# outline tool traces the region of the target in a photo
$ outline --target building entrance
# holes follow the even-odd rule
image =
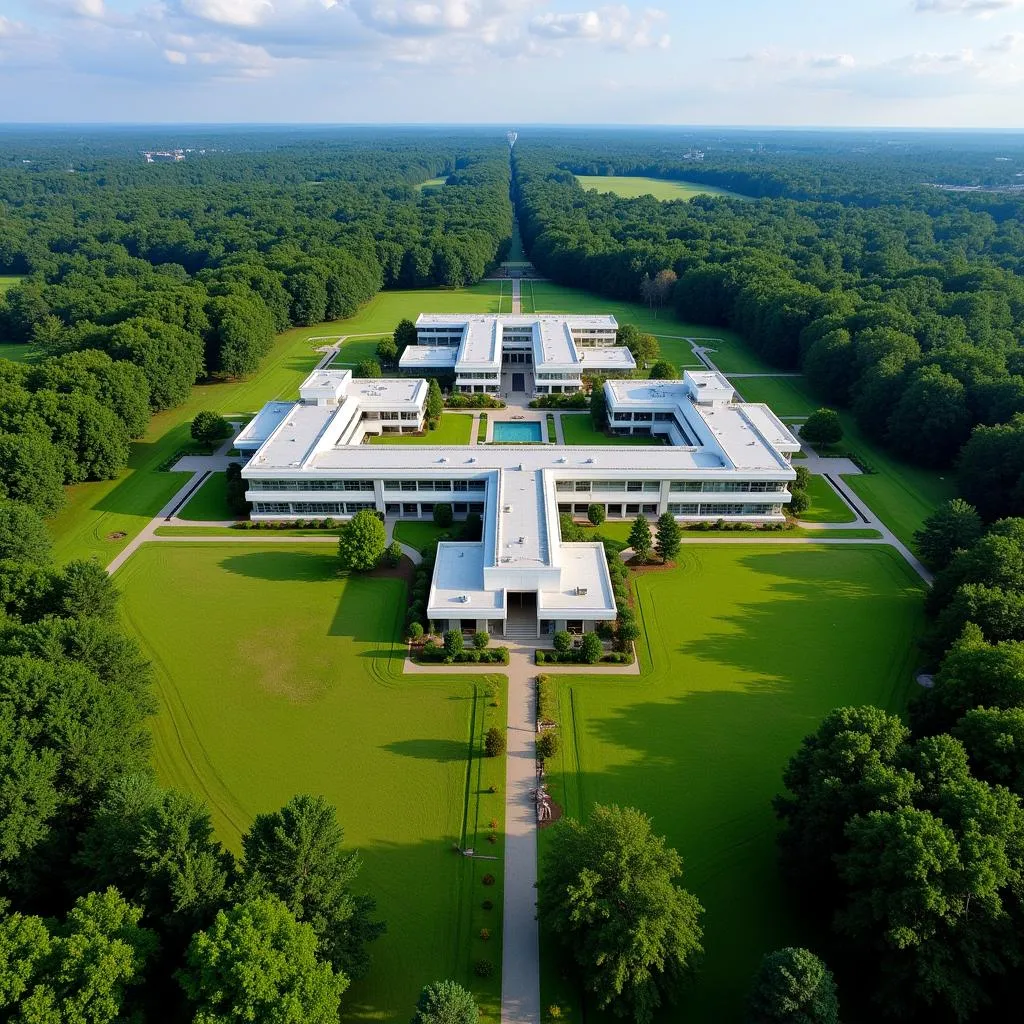
[[[538,635],[537,596],[536,592],[507,592],[507,615],[505,627],[505,636],[512,639],[535,640]]]

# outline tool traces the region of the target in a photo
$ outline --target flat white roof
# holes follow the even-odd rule
[[[454,368],[458,355],[458,346],[435,346],[414,344],[406,347],[399,361],[399,365],[402,369],[417,368]]]
[[[443,542],[438,544],[434,571],[427,603],[427,615],[432,618],[451,618],[490,617],[505,618],[504,590],[484,590],[484,571],[485,553],[483,543],[463,543]]]
[[[594,369],[604,369],[631,370],[636,368],[636,362],[630,350],[625,347],[598,346],[594,347],[582,347],[578,350],[583,370]]]
[[[603,545],[599,543],[560,543],[560,559],[562,571],[562,583],[558,589],[538,589],[538,612],[553,618],[580,618],[613,619],[617,612]]]
[[[359,398],[361,408],[378,410],[382,408],[393,408],[404,405],[411,407],[422,407],[425,401],[428,384],[424,379],[392,378],[376,378],[372,379],[355,379],[348,385],[347,396]]]
[[[258,447],[263,444],[287,415],[295,403],[289,402],[274,401],[266,404],[257,414],[240,432],[235,439],[234,446],[240,449],[248,449]]]
[[[420,314],[416,322],[417,330],[431,329],[462,333],[455,364],[460,372],[500,369],[502,358],[502,342],[505,331],[530,332],[535,370],[547,365],[551,368],[579,372],[583,365],[583,357],[573,338],[573,331],[614,333],[618,326],[616,319],[609,315],[570,315],[548,314],[526,315],[476,314]],[[620,357],[621,363],[591,363],[595,366],[635,367],[632,357]],[[414,356],[405,365],[414,366]],[[430,344],[421,347],[434,349]]]

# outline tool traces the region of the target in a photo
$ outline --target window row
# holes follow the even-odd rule
[[[660,480],[648,481],[577,480],[573,481],[556,481],[556,491],[561,492],[588,493],[592,490],[606,492],[651,493],[660,493],[661,485]]]
[[[254,502],[253,507],[253,513],[259,515],[304,515],[321,516],[352,515],[359,511],[376,508],[375,502]]]
[[[720,493],[779,493],[785,491],[786,487],[785,482],[771,481],[683,481],[670,483],[671,492],[680,492],[697,493],[701,492]]]
[[[782,506],[773,504],[713,503],[690,504],[678,503],[668,503],[668,510],[672,515],[689,516],[697,515],[706,516],[730,516],[743,515],[747,516],[780,514]]]
[[[481,491],[486,490],[486,480],[385,480],[382,487],[386,491],[415,491],[438,492],[452,491],[456,492]]]
[[[652,517],[658,515],[658,503],[611,503],[605,505],[606,516],[611,519],[622,518],[635,518],[638,514]],[[560,515],[567,514],[579,517],[587,516],[589,505],[584,503],[560,503],[558,507]]]
[[[385,504],[385,515],[389,517],[417,518],[421,517],[433,517],[434,503],[423,503],[409,502],[401,503],[395,502]],[[455,518],[461,518],[468,514],[482,515],[484,510],[484,502],[454,502],[451,507]]]
[[[248,489],[252,491],[366,491],[373,492],[375,483],[371,480],[318,480],[274,479],[253,479],[247,481]]]

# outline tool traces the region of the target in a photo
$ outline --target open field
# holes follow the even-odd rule
[[[865,437],[848,411],[839,411],[845,437],[833,448],[836,455],[854,454],[872,469],[871,473],[843,477],[847,484],[906,545],[913,546],[913,535],[930,513],[944,501],[955,495],[955,475],[952,471],[940,472],[910,465],[899,460]],[[804,377],[767,377],[763,378],[742,378],[733,383],[747,400],[767,402],[780,416],[798,417],[818,409],[823,404],[810,393]]]
[[[594,429],[591,417],[587,412],[582,414],[566,414],[562,416],[563,437],[567,445],[652,445],[660,443],[654,437],[633,437],[611,436]]]
[[[420,191],[427,190],[431,190],[442,187],[447,184],[448,176],[435,177],[422,182],[414,186],[415,190]]]
[[[2,294],[15,285],[19,283],[24,279],[24,275],[0,275],[0,294]]]
[[[588,175],[576,175],[576,179],[582,188],[613,194],[622,198],[635,198],[643,196],[651,196],[659,200],[689,200],[701,195],[707,195],[746,199],[750,198],[738,193],[708,185],[693,182],[634,176]]]
[[[486,982],[472,976],[471,963],[484,955],[500,965],[501,885],[485,889],[479,880],[487,870],[501,877],[500,863],[458,857],[454,843],[502,856],[503,795],[484,792],[504,779],[504,759],[469,758],[489,724],[504,722],[504,680],[495,682],[500,707],[493,710],[483,692],[483,677],[402,678],[399,673],[404,647],[398,641],[405,586],[398,580],[338,576],[333,550],[310,545],[164,544],[145,545],[118,572],[126,624],[137,634],[156,669],[160,710],[153,724],[155,762],[161,782],[201,794],[211,808],[218,835],[237,853],[240,836],[256,813],[277,808],[297,792],[323,793],[337,805],[348,843],[360,850],[364,865],[358,887],[374,895],[389,932],[372,947],[372,972],[346,994],[347,1020],[407,1021],[421,985],[436,978],[455,977],[477,991],[493,1021],[500,987],[500,971]],[[498,819],[498,843],[487,843],[488,821]],[[495,936],[486,944],[475,936],[485,925]],[[479,905],[486,895],[497,907],[486,913]]]
[[[466,445],[470,444],[473,419],[471,414],[446,412],[442,416],[438,429],[428,430],[424,435],[406,434],[385,434],[370,438],[370,444],[425,445]]]
[[[914,638],[923,624],[921,584],[895,552],[886,547],[684,546],[678,568],[636,576],[637,609],[647,636],[638,646],[645,674],[638,680],[555,676],[564,744],[548,770],[552,793],[571,816],[585,815],[596,801],[637,806],[652,816],[655,827],[685,860],[683,882],[705,906],[705,961],[694,987],[677,1008],[659,1015],[658,1022],[739,1021],[752,973],[765,952],[787,944],[815,944],[815,938],[794,915],[778,877],[771,798],[780,790],[782,769],[801,741],[835,705],[868,702],[899,712],[912,685]],[[542,954],[544,977],[543,1006],[568,996],[549,946]],[[540,833],[542,856],[548,833]]]
[[[614,315],[620,324],[630,323],[658,337],[664,358],[680,366],[698,367],[702,365],[684,338],[691,337],[706,339],[700,343],[722,353],[721,368],[730,372],[772,373],[774,369],[747,350],[739,336],[727,329],[680,321],[670,307],[655,311],[640,302],[629,302],[606,298],[583,290],[568,288],[549,282],[524,281],[522,285],[523,313],[589,313]]]
[[[189,424],[197,411],[207,408],[224,414],[255,413],[267,400],[296,398],[299,384],[321,358],[315,349],[343,334],[380,334],[392,331],[400,318],[415,318],[419,311],[490,311],[497,307],[498,286],[491,281],[462,290],[395,291],[378,294],[349,320],[292,329],[281,334],[255,374],[245,380],[196,386],[186,404],[154,416],[144,438],[133,446],[128,469],[115,480],[76,485],[66,489],[67,505],[49,524],[55,539],[55,557],[61,561],[95,555],[105,566],[151,518],[187,479],[183,475],[160,472],[159,468],[172,454],[189,446]]]
[[[780,417],[799,418],[808,416],[823,405],[810,394],[803,377],[776,377],[762,377],[730,379],[732,385],[745,401],[765,403]]]
[[[238,518],[227,505],[227,481],[226,474],[222,472],[212,473],[176,515],[182,519],[196,521],[220,521]]]
[[[26,362],[31,360],[37,355],[37,351],[32,345],[14,342],[0,342],[0,359],[4,359],[15,362]]]
[[[811,503],[808,509],[796,517],[801,520],[814,523],[847,523],[856,521],[857,517],[853,510],[845,503],[822,476],[811,475],[807,491]]]

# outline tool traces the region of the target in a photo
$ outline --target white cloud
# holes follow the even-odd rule
[[[841,68],[846,69],[853,68],[856,64],[856,59],[850,54],[842,53],[816,56],[811,58],[808,63],[810,67],[821,69]]]
[[[914,0],[914,10],[919,13],[962,14],[977,17],[988,17],[1017,7],[1024,6],[1024,0]]]
[[[200,19],[227,26],[250,26],[259,24],[270,14],[274,13],[274,5],[268,0],[181,0],[181,6],[183,11]]]
[[[1020,50],[1024,50],[1024,32],[1014,32],[1005,35],[1000,39],[986,47],[989,52],[1002,53],[1010,53]]]
[[[549,12],[535,16],[529,23],[529,33],[543,37],[560,40],[578,39],[603,43],[611,49],[633,50],[651,48],[667,48],[670,44],[670,36],[659,29],[668,16],[661,9],[647,8],[637,15],[627,5],[616,5],[582,12],[557,14]]]
[[[164,56],[168,63],[179,65],[185,65],[188,61],[188,55],[182,51],[169,49],[164,49]]]

